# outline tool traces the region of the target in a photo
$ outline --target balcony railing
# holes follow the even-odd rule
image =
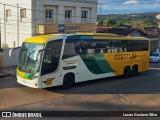
[[[65,23],[72,23],[72,18],[65,18]]]
[[[87,18],[82,18],[81,21],[83,23],[88,23],[89,22]]]

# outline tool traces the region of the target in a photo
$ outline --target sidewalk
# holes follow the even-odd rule
[[[7,77],[9,76],[16,77],[16,66],[11,66],[13,67],[6,67],[0,68],[0,78]]]

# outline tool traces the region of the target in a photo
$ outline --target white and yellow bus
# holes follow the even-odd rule
[[[87,34],[78,33],[76,34],[58,34],[38,36],[29,38],[24,41],[20,50],[19,57],[19,63],[17,69],[17,79],[18,83],[31,87],[36,88],[44,88],[61,85],[66,88],[71,87],[75,83],[109,77],[122,75],[125,78],[132,76],[136,76],[138,72],[146,71],[149,67],[149,62],[150,44],[148,38],[127,37],[110,34],[89,33]]]

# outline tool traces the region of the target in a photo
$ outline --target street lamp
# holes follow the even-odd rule
[[[159,27],[158,34],[159,48],[157,51],[160,51],[160,14],[159,14],[156,16],[158,23]]]

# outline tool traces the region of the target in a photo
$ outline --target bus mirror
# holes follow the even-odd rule
[[[10,50],[9,51],[9,57],[12,57],[13,49],[12,49]]]
[[[40,51],[35,51],[34,56],[34,61],[37,61],[39,56]]]
[[[19,49],[21,47],[17,47],[15,48],[11,48],[13,49],[9,50],[9,57],[10,57],[14,56],[12,55],[14,50]]]
[[[52,49],[50,48],[46,49],[44,49],[37,51],[35,51],[34,56],[34,61],[37,61],[40,53],[44,51],[50,51]]]

